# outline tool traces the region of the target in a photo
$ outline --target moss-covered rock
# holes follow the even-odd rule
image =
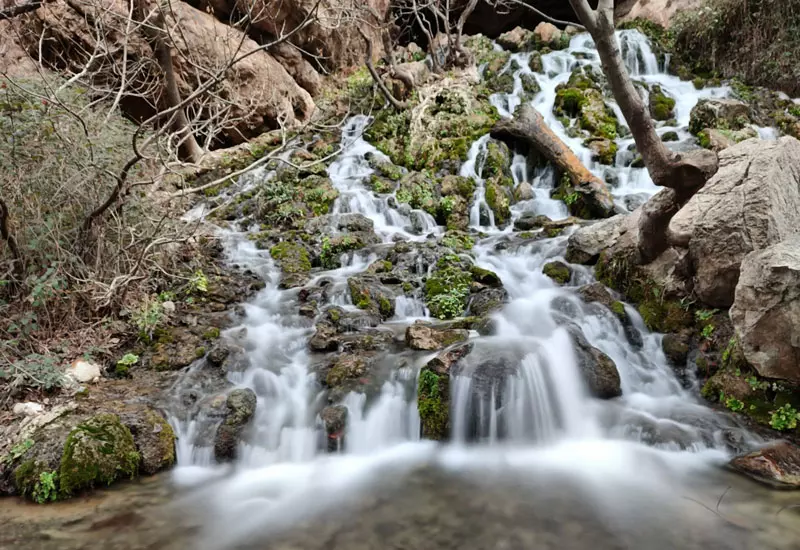
[[[439,194],[437,191],[437,182],[433,177],[424,172],[412,172],[403,178],[395,195],[398,202],[408,204],[413,208],[422,209],[435,217],[439,209]]]
[[[441,319],[451,319],[462,315],[466,307],[473,277],[469,270],[469,265],[465,265],[462,259],[457,256],[445,256],[437,262],[436,268],[431,275],[425,282],[425,301],[433,317]]]
[[[121,415],[120,420],[130,429],[137,450],[141,458],[139,473],[150,475],[171,467],[175,462],[175,443],[176,437],[170,424],[157,412],[151,409],[146,409],[136,413]]]
[[[661,87],[655,84],[650,90],[649,105],[651,116],[654,120],[661,121],[671,120],[674,116],[675,100],[664,93]]]
[[[661,135],[661,140],[664,142],[674,142],[679,141],[679,137],[676,131],[668,131]]]
[[[214,455],[217,461],[223,462],[235,459],[237,455],[237,449],[243,433],[256,411],[257,399],[252,389],[247,388],[233,390],[229,393],[225,401],[226,409],[224,417],[216,432],[214,440]]]
[[[281,286],[284,288],[292,288],[298,286],[302,286],[308,279],[308,273],[311,269],[311,260],[307,250],[301,245],[295,242],[284,241],[270,248],[270,256],[279,263],[282,273]]]
[[[732,99],[718,99],[701,99],[691,111],[689,129],[692,134],[697,135],[705,129],[739,130],[751,123],[749,106],[744,102]]]
[[[418,384],[418,409],[423,437],[434,440],[446,440],[449,434],[449,376],[441,375],[426,367],[420,372]]]
[[[592,159],[597,162],[607,165],[615,165],[616,157],[618,150],[618,146],[616,142],[610,139],[604,138],[596,138],[589,141],[587,144],[592,153]]]
[[[394,316],[395,310],[395,297],[392,291],[381,283],[378,276],[366,274],[348,278],[348,287],[353,304],[360,309],[368,311],[372,313],[379,314],[381,318],[385,320]]]
[[[68,435],[65,445],[58,474],[59,494],[63,497],[72,496],[80,491],[100,485],[108,485],[120,478],[133,478],[137,473],[141,457],[137,450],[130,430],[122,424],[119,417],[113,414],[101,413],[76,426]]]
[[[565,263],[558,261],[549,262],[543,266],[543,274],[551,279],[558,284],[562,286],[569,283],[572,275],[570,267]]]
[[[495,223],[498,227],[502,227],[510,221],[511,215],[510,207],[513,194],[513,181],[510,177],[496,176],[489,179],[485,182],[485,198],[487,204],[494,214],[494,219]]]

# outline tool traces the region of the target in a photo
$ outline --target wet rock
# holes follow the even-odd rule
[[[216,343],[209,352],[206,357],[207,361],[212,365],[218,367],[222,366],[225,361],[228,357],[230,353],[230,350],[228,346],[222,343]]]
[[[720,152],[720,170],[681,209],[670,222],[670,230],[677,242],[686,244],[694,273],[692,281],[695,293],[702,302],[713,307],[730,307],[734,301],[734,292],[740,276],[740,267],[746,255],[755,250],[765,249],[795,234],[800,226],[800,141],[790,137],[783,137],[775,141],[748,140]]]
[[[514,229],[518,231],[528,231],[542,227],[548,222],[551,221],[547,216],[536,214],[532,212],[525,212],[514,222]]]
[[[567,329],[572,337],[575,345],[575,352],[579,370],[591,394],[595,397],[602,399],[611,399],[622,395],[620,376],[614,361],[603,352],[589,344],[579,327],[568,324]]]
[[[375,351],[382,351],[388,349],[394,340],[394,334],[391,330],[386,330],[370,328],[361,328],[359,332],[340,335],[341,348],[342,352],[349,353]]]
[[[422,436],[428,439],[439,440],[445,440],[449,437],[450,429],[450,368],[474,349],[472,344],[467,343],[449,350],[440,354],[425,365],[420,372],[418,379],[417,397],[418,401],[418,410],[420,417]]]
[[[508,300],[508,295],[505,289],[501,288],[488,288],[470,296],[467,308],[467,314],[473,316],[482,317],[501,309]]]
[[[322,320],[315,325],[315,333],[309,340],[309,346],[313,351],[320,352],[330,352],[335,351],[339,348],[338,330],[332,323],[326,320]]]
[[[159,371],[178,370],[186,367],[205,355],[206,351],[203,337],[186,328],[180,327],[174,327],[166,338],[162,336],[161,341],[154,346],[152,355],[149,359],[149,366],[155,370]]]
[[[442,349],[456,343],[466,341],[469,337],[469,333],[467,330],[457,329],[442,330],[421,324],[415,324],[410,326],[406,329],[405,338],[406,343],[411,349],[431,351]]]
[[[311,261],[307,250],[302,246],[296,243],[287,241],[284,241],[270,248],[270,255],[280,264],[282,275],[280,284],[281,288],[293,288],[304,285],[308,281],[311,268]]]
[[[515,200],[518,202],[523,201],[532,200],[534,196],[534,192],[531,184],[525,181],[519,183],[514,191]],[[517,222],[515,222],[515,229],[517,229]]]
[[[132,478],[137,474],[141,457],[136,448],[131,432],[120,420],[119,416],[113,414],[101,413],[90,418],[71,430],[65,442],[58,475],[59,495],[63,497],[74,495],[82,490],[107,485],[120,478]]]
[[[700,99],[691,112],[689,127],[691,133],[696,135],[708,128],[718,128],[732,130],[737,130],[741,129],[751,122],[750,117],[750,108],[746,103],[733,99],[711,98],[707,99]]]
[[[346,429],[346,424],[348,412],[346,406],[338,405],[324,407],[320,413],[320,417],[325,427],[327,442],[327,448],[328,452],[337,452],[342,450],[344,446],[344,440]]]
[[[496,288],[502,287],[502,281],[496,273],[487,269],[474,265],[470,267],[470,272],[472,275],[473,281],[485,286]]]
[[[769,446],[757,451],[736,457],[730,461],[730,465],[734,470],[755,480],[777,488],[786,489],[800,489],[800,447],[789,442],[784,441]]]
[[[581,287],[578,289],[578,293],[585,302],[596,302],[605,306],[609,309],[613,308],[616,302],[611,294],[605,286],[602,283],[596,282]]]
[[[569,283],[572,276],[572,269],[566,264],[560,261],[548,262],[543,267],[543,274],[545,275],[558,284],[562,286]]]
[[[232,390],[228,395],[226,401],[226,412],[222,422],[217,429],[214,440],[214,455],[216,460],[220,462],[230,461],[236,458],[238,445],[244,431],[255,413],[257,401],[255,393],[249,388]]]
[[[662,349],[665,355],[672,365],[678,367],[685,367],[690,349],[691,338],[688,334],[676,333],[668,333],[663,336],[662,343]]]
[[[675,142],[679,141],[679,137],[676,131],[669,131],[662,134],[661,137],[662,142]]]
[[[378,277],[371,275],[360,275],[348,278],[348,286],[352,302],[359,309],[379,314],[381,318],[385,320],[391,318],[395,312],[395,296],[394,292],[382,284]]]
[[[658,121],[666,121],[674,118],[675,99],[672,98],[665,94],[659,85],[653,85],[650,90],[649,99],[649,107],[652,118]]]
[[[742,262],[733,305],[730,311],[730,316],[745,358],[762,376],[800,383],[800,233],[768,248],[748,254]]]
[[[120,414],[121,422],[130,430],[137,450],[141,458],[139,468],[141,473],[151,475],[168,468],[172,467],[175,461],[175,442],[176,438],[171,426],[160,413],[148,408],[144,408],[135,412]]]
[[[618,149],[616,142],[607,138],[599,138],[597,139],[593,139],[588,142],[588,146],[592,154],[592,160],[605,165],[614,165],[616,160],[616,156]]]

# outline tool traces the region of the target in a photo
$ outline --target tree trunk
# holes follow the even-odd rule
[[[567,174],[574,189],[591,198],[593,214],[599,217],[607,217],[613,214],[614,210],[613,200],[604,182],[589,171],[572,151],[549,127],[540,113],[531,105],[523,105],[513,119],[504,119],[496,124],[491,133],[491,137],[508,142],[521,142],[526,143],[557,167],[560,172]]]
[[[613,0],[599,0],[598,9],[592,10],[586,0],[569,0],[574,10],[594,40],[600,57],[603,69],[615,98],[632,132],[636,145],[653,180],[657,185],[672,189],[671,193],[661,193],[659,198],[643,209],[640,221],[639,245],[640,261],[647,263],[658,257],[670,244],[668,229],[671,218],[705,183],[718,170],[718,159],[715,153],[704,150],[694,151],[683,155],[672,152],[665,146],[657,134],[649,110],[634,86],[624,64],[615,32]]]
[[[151,18],[147,11],[146,0],[134,0],[136,4],[136,16],[141,25],[142,32],[153,50],[159,66],[164,74],[166,103],[168,110],[178,107],[182,101],[179,90],[170,47],[167,42],[164,18],[159,6]],[[179,147],[179,155],[182,160],[197,163],[202,156],[203,152],[196,140],[183,107],[179,107],[169,118],[171,122],[171,132],[176,137]]]

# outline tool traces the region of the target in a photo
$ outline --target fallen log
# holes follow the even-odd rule
[[[540,113],[531,105],[523,105],[511,119],[503,119],[496,124],[490,133],[493,138],[509,143],[525,143],[554,165],[559,172],[568,176],[571,184],[571,193],[577,193],[576,199],[569,201],[570,211],[575,215],[586,218],[606,218],[615,214],[613,199],[605,183],[589,171],[571,150],[549,127]]]

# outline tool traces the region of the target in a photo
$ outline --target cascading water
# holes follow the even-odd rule
[[[516,243],[508,240],[513,224],[500,231],[486,202],[482,171],[489,135],[474,142],[459,173],[477,182],[469,223],[485,237],[472,250],[477,265],[498,273],[510,300],[494,318],[494,336],[471,338],[476,350],[451,375],[451,445],[439,450],[421,439],[416,390],[419,370],[433,355],[398,359],[375,397],[349,392],[340,403],[348,412],[344,454],[328,455],[324,442],[325,431],[318,414],[323,404],[306,349],[311,330],[289,306],[296,293],[277,289],[278,269],[240,233],[228,236],[230,260],[244,267],[258,266],[269,283],[246,308],[244,325],[227,331],[247,352],[249,367],[228,377],[233,384],[253,389],[258,399],[253,431],[239,450],[238,472],[223,486],[208,530],[222,546],[237,543],[270,522],[291,523],[316,510],[335,505],[343,490],[351,491],[388,470],[399,476],[431,461],[463,472],[503,464],[522,473],[534,465],[585,480],[600,492],[615,491],[603,484],[628,479],[640,463],[643,469],[636,482],[655,486],[658,477],[708,468],[726,458],[722,439],[738,428],[732,420],[701,405],[677,380],[661,350],[660,335],[649,333],[634,310],[628,309],[634,325],[627,329],[605,308],[579,300],[573,287],[560,288],[541,272],[544,264],[564,257],[566,237]],[[327,171],[339,193],[331,218],[360,213],[370,219],[383,242],[418,240],[444,232],[426,212],[397,209],[394,195],[375,195],[363,185],[373,172],[369,159],[389,160],[361,137],[369,118],[355,115],[343,128],[342,153]],[[505,70],[514,71],[515,93],[491,97],[500,114],[508,117],[521,100],[520,76],[533,74],[542,89],[531,101],[562,140],[602,179],[609,168],[596,163],[580,139],[571,137],[552,113],[557,86],[567,81],[573,67],[600,64],[587,34],[574,37],[568,49],[543,55],[543,73],[530,72],[527,54],[513,54]],[[689,111],[700,97],[727,94],[725,87],[701,90],[662,71],[643,34],[624,30],[621,40],[629,70],[644,82],[658,84],[676,101],[676,126],[661,126],[658,131],[675,131],[685,140]],[[569,327],[578,327],[590,345],[614,359],[620,374],[623,397],[608,402],[590,398],[582,378]],[[511,207],[513,220],[530,211],[560,220],[569,215],[563,203],[549,198],[556,178],[551,167],[530,168],[524,155],[514,155],[511,170],[515,184],[530,183],[534,196]],[[211,455],[201,433],[202,417],[171,419],[180,435],[178,465],[210,467]],[[618,182],[613,192],[623,210],[632,195],[650,196],[657,190],[644,169],[633,168],[622,152],[612,168]],[[351,309],[346,277],[364,271],[374,258],[353,254],[339,268],[316,276],[330,279],[327,303]],[[403,296],[396,301],[395,316],[386,324],[403,326],[428,317],[428,311],[418,299]],[[592,282],[592,274],[576,266],[572,284]],[[247,523],[239,517],[245,506],[249,502]],[[619,138],[621,152],[633,141]],[[639,336],[636,345],[631,342],[631,329]],[[236,525],[235,533],[223,534],[230,525]]]

